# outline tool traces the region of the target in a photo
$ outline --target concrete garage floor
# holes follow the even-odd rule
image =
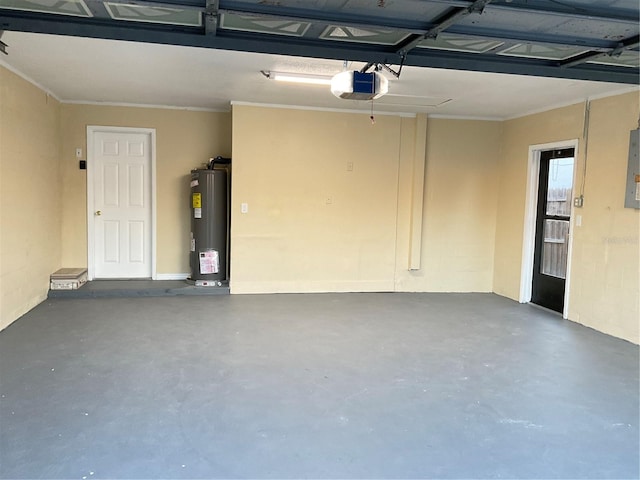
[[[219,287],[197,287],[184,280],[94,280],[86,283],[77,290],[50,290],[47,298],[89,298],[128,297],[150,297],[208,295],[229,294],[228,281]]]
[[[567,321],[545,311],[489,294],[395,294],[329,294],[137,298],[49,299],[0,333],[0,473],[2,478],[636,478],[639,474],[639,347]]]

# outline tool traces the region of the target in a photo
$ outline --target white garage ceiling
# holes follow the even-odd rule
[[[0,62],[21,73],[65,102],[90,102],[228,110],[231,101],[367,111],[372,107],[369,102],[336,99],[330,92],[329,87],[287,84],[269,80],[261,74],[260,70],[317,74],[331,76],[344,68],[343,61],[181,46],[7,31],[2,37],[9,55],[0,57]],[[605,95],[634,90],[636,86],[614,83],[405,66],[399,79],[389,74],[390,94],[373,102],[376,112],[424,112],[437,115],[505,119]],[[365,64],[353,61],[348,68],[359,69]]]

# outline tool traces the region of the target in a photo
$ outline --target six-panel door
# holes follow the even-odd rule
[[[101,132],[94,132],[94,228],[95,278],[150,278],[152,273],[151,262],[151,134],[140,133]]]

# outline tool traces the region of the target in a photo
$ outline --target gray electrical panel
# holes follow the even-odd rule
[[[191,170],[190,195],[191,231],[190,252],[191,280],[195,280],[197,285],[219,285],[227,279],[228,198],[227,191],[227,171],[223,169]]]
[[[625,194],[625,208],[631,208],[640,209],[640,129],[630,131],[630,135],[628,165]]]

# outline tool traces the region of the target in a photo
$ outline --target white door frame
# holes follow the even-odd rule
[[[99,132],[118,133],[149,134],[151,145],[151,226],[151,271],[153,280],[157,280],[156,257],[157,243],[156,230],[156,130],[151,128],[118,127],[100,126],[89,125],[87,128],[87,253],[88,279],[93,281],[95,273],[95,256],[94,233],[95,228],[94,219],[94,185],[95,175],[94,164],[95,160],[94,153],[94,135]]]
[[[573,192],[576,192],[578,149],[579,139],[568,140],[544,144],[530,145],[529,149],[524,224],[519,303],[530,303],[532,296],[532,288],[537,212],[538,189],[541,151],[558,149],[574,148]],[[575,208],[572,201],[570,231],[568,247],[567,268],[565,283],[564,307],[562,315],[567,320],[569,302],[571,265],[575,218],[574,219]]]

